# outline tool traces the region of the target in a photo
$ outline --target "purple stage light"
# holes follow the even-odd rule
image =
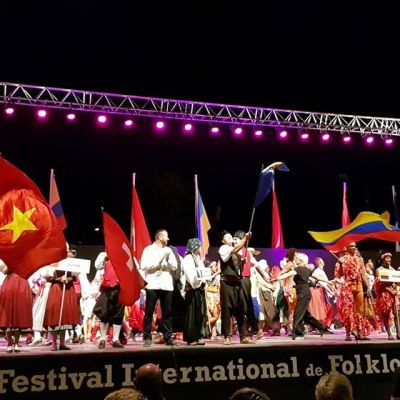
[[[369,145],[372,145],[374,142],[374,137],[370,136],[368,136],[365,141],[367,141],[365,142]]]
[[[212,127],[211,129],[211,133],[215,135],[216,135],[220,132],[219,127]]]
[[[286,139],[288,136],[288,132],[285,130],[284,130],[280,132],[279,135],[280,139]]]
[[[98,123],[103,124],[105,124],[107,121],[107,117],[104,115],[99,115],[97,118]]]
[[[75,121],[76,119],[76,115],[73,113],[68,113],[66,117],[68,121]]]
[[[240,127],[236,127],[234,130],[234,134],[239,136],[240,135],[243,133],[243,129]]]
[[[127,128],[133,127],[133,120],[129,119],[124,121],[124,126]]]
[[[255,136],[257,137],[261,137],[263,135],[263,131],[261,130],[256,130],[254,133]]]
[[[350,135],[347,135],[343,136],[343,143],[348,144],[350,144],[352,140],[351,136]]]
[[[165,127],[165,123],[162,121],[157,121],[155,125],[157,129],[161,130],[162,129]]]
[[[8,115],[13,115],[15,111],[15,109],[11,107],[7,107],[5,110],[5,113]]]
[[[308,141],[309,139],[309,133],[305,132],[301,134],[300,137],[302,141]]]
[[[37,111],[37,116],[42,119],[46,118],[47,116],[47,111],[43,109],[41,109]]]
[[[321,138],[323,140],[321,141],[328,142],[330,139],[330,134],[328,133],[324,133]]]
[[[386,146],[390,146],[394,144],[394,142],[393,138],[386,138],[384,141],[384,142]]]
[[[192,131],[193,127],[194,126],[190,123],[186,123],[184,126],[184,127],[185,132],[189,132]]]

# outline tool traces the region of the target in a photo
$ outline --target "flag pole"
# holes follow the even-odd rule
[[[195,221],[196,233],[196,237],[198,234],[198,196],[198,178],[196,173],[194,176],[195,194]],[[201,239],[200,237],[199,239]]]
[[[49,194],[49,204],[50,202],[51,194],[53,181],[54,175],[54,170],[52,167],[50,170],[50,177]]]
[[[134,193],[136,182],[136,173],[132,173],[132,200],[131,219],[131,227],[130,238],[131,246],[133,250],[134,254],[136,254],[136,246],[134,238],[135,232],[134,220],[133,215],[134,217],[133,202]]]
[[[256,200],[256,196],[254,202],[251,216],[250,221],[248,232],[251,232],[255,215],[256,206],[255,204]],[[264,168],[264,164],[262,164],[261,167],[260,176]],[[256,193],[257,195],[257,190]]]

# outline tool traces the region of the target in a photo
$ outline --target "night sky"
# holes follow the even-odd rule
[[[395,12],[382,4],[370,6],[359,2],[341,2],[305,6],[303,2],[257,3],[225,2],[208,6],[205,2],[180,4],[145,2],[128,2],[68,1],[55,4],[2,5],[3,42],[0,81],[222,103],[377,116],[400,117],[397,98],[400,87],[398,64],[393,60],[400,43]],[[23,109],[12,119],[0,116],[0,152],[34,179],[47,197],[50,168],[54,168],[65,214],[69,225],[65,235],[72,243],[97,244],[102,242],[102,234],[93,230],[101,223],[100,207],[104,207],[129,233],[131,174],[137,171],[137,187],[150,231],[164,226],[169,230],[172,244],[183,244],[195,233],[193,175],[198,173],[200,191],[212,225],[211,240],[217,246],[221,229],[248,229],[260,165],[282,160],[292,169],[289,173],[277,173],[276,182],[286,246],[317,247],[306,231],[339,229],[341,218],[341,185],[343,178],[348,181],[350,217],[364,210],[392,212],[391,185],[399,185],[399,145],[387,150],[382,144],[368,148],[357,140],[348,148],[338,143],[322,145],[316,136],[309,144],[299,144],[293,131],[287,144],[278,142],[274,131],[268,131],[263,139],[255,140],[247,131],[243,140],[234,139],[226,126],[218,139],[210,137],[207,126],[197,125],[194,136],[183,137],[179,122],[171,123],[163,136],[154,134],[151,119],[137,119],[135,128],[129,131],[121,128],[122,118],[114,117],[108,126],[100,129],[95,126],[93,114],[79,114],[77,123],[66,125],[63,113],[54,111],[47,122],[37,123],[30,109]],[[270,197],[257,211],[252,245],[269,247],[271,226],[271,201]],[[383,247],[381,243],[368,242],[365,246]]]

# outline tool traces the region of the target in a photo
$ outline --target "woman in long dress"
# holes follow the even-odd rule
[[[6,330],[7,346],[7,353],[20,352],[19,343],[21,330],[31,329],[32,325],[32,296],[30,287],[27,280],[14,273],[0,259],[0,269],[6,276],[0,289],[0,329]]]

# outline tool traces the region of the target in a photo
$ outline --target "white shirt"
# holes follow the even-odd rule
[[[230,259],[231,253],[234,247],[229,245],[223,244],[219,249],[219,253],[222,260],[223,261],[225,262]]]
[[[177,269],[177,262],[174,254],[170,248],[166,246],[164,247],[159,247],[155,242],[145,248],[143,251],[141,260],[140,267],[144,272],[144,278],[147,282],[146,289],[173,291],[173,280],[171,272]]]
[[[194,289],[199,288],[205,280],[201,279],[202,275],[201,270],[204,270],[205,268],[204,264],[200,257],[196,255],[189,254],[184,257],[183,262],[183,268],[186,280],[190,285]],[[193,258],[195,256],[197,264],[197,268]]]

